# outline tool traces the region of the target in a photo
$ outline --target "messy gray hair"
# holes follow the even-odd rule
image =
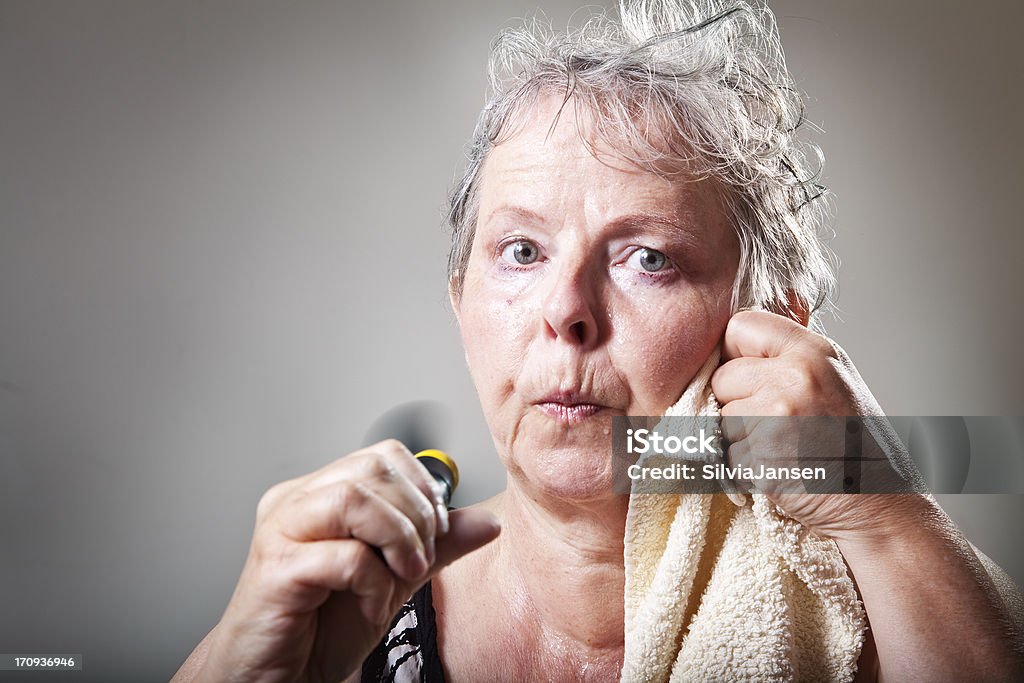
[[[472,246],[478,214],[480,174],[489,151],[516,132],[516,123],[540,95],[559,95],[563,103],[558,115],[572,101],[578,119],[583,110],[593,118],[595,134],[629,161],[668,178],[680,174],[717,180],[724,189],[726,208],[740,243],[740,262],[731,302],[733,310],[761,306],[810,315],[813,325],[821,330],[819,312],[830,305],[834,286],[833,257],[822,241],[828,211],[825,188],[817,182],[822,160],[817,146],[798,140],[795,133],[804,121],[804,105],[787,69],[774,18],[767,6],[726,0],[621,0],[619,22],[602,13],[591,17],[581,27],[557,33],[537,19],[501,33],[491,45],[488,98],[468,147],[466,171],[450,196],[446,218],[453,237],[448,266],[449,279],[458,295]]]

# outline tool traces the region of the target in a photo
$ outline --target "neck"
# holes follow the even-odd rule
[[[624,637],[624,585],[623,544],[628,496],[617,496],[586,503],[570,503],[545,499],[520,486],[510,477],[508,489],[500,496],[496,510],[502,519],[502,531],[493,555],[496,578],[510,605],[515,605],[524,623],[540,624],[540,645],[564,649],[567,645],[587,654],[620,653]]]

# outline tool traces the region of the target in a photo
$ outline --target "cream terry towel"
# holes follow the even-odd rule
[[[745,496],[745,505],[739,508],[723,494],[681,494],[649,493],[630,495],[625,534],[625,645],[622,681],[852,681],[865,636],[866,622],[863,607],[835,542],[819,537],[781,511],[763,495]],[[716,349],[667,416],[719,416],[719,406],[710,388],[710,377],[719,362],[720,350]]]

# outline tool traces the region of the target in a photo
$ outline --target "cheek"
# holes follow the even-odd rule
[[[633,303],[629,306],[623,306],[611,315],[614,341],[611,346],[612,361],[629,383],[634,400],[629,412],[635,415],[660,415],[677,400],[716,345],[721,335],[719,328],[725,326],[711,316],[699,297],[684,297],[670,304],[663,301]]]
[[[482,401],[489,403],[500,400],[512,390],[512,381],[521,362],[523,341],[526,333],[526,318],[506,301],[505,297],[482,289],[477,289],[470,295],[468,291],[464,294],[461,315],[461,331],[471,374]]]

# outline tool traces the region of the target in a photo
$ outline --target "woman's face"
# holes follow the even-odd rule
[[[738,262],[738,243],[721,206],[718,194],[710,182],[672,182],[619,160],[610,149],[596,142],[597,159],[583,142],[569,104],[554,129],[550,129],[560,98],[541,99],[520,132],[491,151],[481,173],[479,218],[460,296],[453,297],[470,368],[496,448],[511,476],[539,492],[581,502],[611,495],[611,415],[660,415],[675,402],[721,338],[730,314],[729,302]]]

